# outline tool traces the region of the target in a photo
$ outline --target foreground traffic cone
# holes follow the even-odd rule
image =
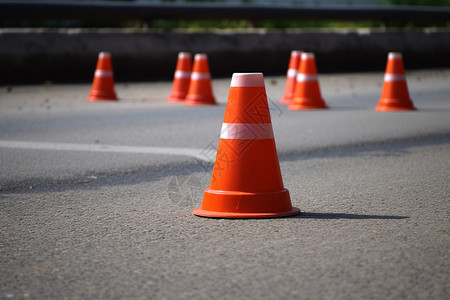
[[[381,111],[416,110],[410,98],[407,85],[402,57],[402,53],[390,52],[388,55],[388,60],[385,73],[381,98],[375,110]]]
[[[294,97],[296,83],[296,79],[298,72],[300,61],[302,51],[295,50],[291,52],[291,53],[286,79],[285,91],[281,100],[280,101],[281,104],[291,104]]]
[[[167,100],[169,102],[177,102],[184,101],[188,91],[190,81],[192,64],[191,61],[191,54],[187,52],[179,52],[178,57],[176,68],[174,75],[173,85],[172,90]]]
[[[288,109],[291,110],[324,109],[328,108],[325,103],[321,95],[319,84],[317,76],[317,70],[315,61],[315,57],[313,53],[302,53],[301,58],[296,84],[294,99]]]
[[[183,104],[187,106],[206,105],[212,105],[216,104],[215,96],[213,96],[211,79],[207,55],[205,54],[196,54],[194,58],[194,63],[192,72],[188,92],[186,98]]]
[[[98,60],[91,90],[87,98],[88,101],[111,100],[118,100],[118,99],[114,90],[114,78],[112,68],[111,57],[110,53],[106,52],[99,52]]]
[[[299,214],[300,210],[292,206],[288,190],[284,188],[273,133],[268,103],[262,73],[234,73],[232,79],[226,109],[210,186],[204,193],[203,201],[201,207],[195,209],[193,213],[200,216],[224,218],[259,218],[289,216]]]

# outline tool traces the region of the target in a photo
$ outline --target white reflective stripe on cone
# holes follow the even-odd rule
[[[313,59],[315,58],[314,53],[303,52],[301,55],[301,59],[304,60],[309,59]]]
[[[194,59],[194,60],[207,59],[207,55],[203,53],[197,53],[199,54],[195,54]]]
[[[103,58],[110,57],[111,56],[109,52],[100,52],[99,54],[99,58]]]
[[[230,87],[265,87],[264,78],[262,73],[233,73],[231,82]]]
[[[313,81],[317,81],[317,75],[311,74],[303,74],[301,73],[297,75],[297,82]]]
[[[100,70],[96,70],[95,72],[95,76],[100,77],[111,77],[113,76],[113,72],[111,71]]]
[[[223,139],[272,139],[274,138],[273,134],[272,123],[223,123],[220,138]]]
[[[205,73],[193,72],[191,75],[191,79],[194,80],[199,80],[210,79],[210,75],[209,73]]]
[[[390,82],[395,81],[405,81],[405,75],[395,74],[390,74],[388,73],[384,75],[384,81]]]
[[[175,78],[190,78],[191,74],[191,72],[185,71],[176,71],[174,75]]]
[[[388,59],[402,59],[402,54],[398,52],[390,52],[388,55]]]
[[[191,58],[191,54],[187,52],[181,52],[178,54],[178,58],[180,59],[184,59],[185,58],[189,59]]]
[[[297,75],[297,69],[288,69],[287,73],[287,77],[291,77],[290,78],[298,76]]]

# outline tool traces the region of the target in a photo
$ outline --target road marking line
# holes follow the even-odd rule
[[[204,149],[186,148],[163,147],[147,146],[124,146],[114,145],[92,144],[53,143],[20,141],[12,141],[0,140],[0,147],[7,148],[23,149],[44,150],[67,151],[103,152],[118,153],[149,154],[161,154],[179,156],[184,156],[193,157],[205,161],[211,161],[211,159],[201,154]]]

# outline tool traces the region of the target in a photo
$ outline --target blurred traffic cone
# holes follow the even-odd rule
[[[195,209],[193,213],[200,216],[226,218],[258,218],[287,216],[299,214],[300,210],[292,206],[288,190],[284,188],[273,133],[268,103],[262,73],[235,73],[233,75],[216,157],[209,189],[205,191],[201,207]]]
[[[388,55],[388,60],[384,77],[384,82],[381,97],[375,110],[380,111],[416,110],[410,98],[407,85],[402,57],[402,53],[390,52]]]
[[[302,53],[301,58],[296,84],[294,99],[288,109],[291,110],[323,109],[328,108],[325,103],[321,95],[319,84],[317,76],[317,70],[315,61],[315,57],[313,53]]]
[[[174,75],[173,85],[172,90],[167,101],[170,102],[177,102],[184,101],[188,90],[190,81],[192,64],[191,61],[191,54],[187,52],[179,52],[178,57],[176,68]]]
[[[212,105],[217,104],[213,95],[211,79],[207,55],[205,54],[196,54],[194,58],[194,63],[189,86],[188,92],[185,101],[182,103],[187,106],[206,105]]]
[[[299,67],[301,55],[302,51],[295,50],[291,52],[291,54],[289,64],[287,72],[285,90],[284,94],[280,102],[282,104],[291,104],[294,97],[296,83],[296,79]]]
[[[110,53],[106,52],[99,52],[98,60],[91,90],[87,98],[88,101],[109,100],[118,100],[118,99],[114,90],[114,80],[112,68],[111,57]]]

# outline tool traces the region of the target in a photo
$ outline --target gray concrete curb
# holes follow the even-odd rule
[[[179,51],[204,52],[209,55],[212,77],[229,76],[234,72],[252,72],[259,71],[269,74],[285,74],[291,50],[296,49],[315,52],[319,72],[342,72],[384,70],[388,51],[399,51],[403,53],[406,69],[421,68],[439,68],[450,67],[450,30],[411,30],[407,31],[361,30],[266,31],[262,30],[199,32],[168,32],[149,30],[144,31],[122,30],[92,30],[70,29],[59,30],[19,29],[2,29],[0,33],[0,83],[27,82],[50,80],[55,81],[91,81],[99,51],[111,51],[116,80],[139,80],[172,79],[176,61],[176,56]]]

